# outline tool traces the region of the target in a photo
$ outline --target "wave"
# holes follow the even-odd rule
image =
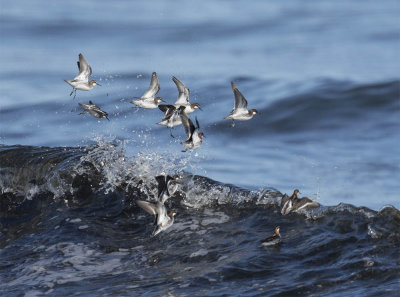
[[[399,110],[398,104],[400,81],[394,81],[362,85],[356,85],[349,82],[342,82],[329,80],[319,81],[317,87],[274,101],[269,106],[258,109],[263,116],[255,116],[249,125],[236,125],[234,132],[225,122],[219,122],[213,125],[213,133],[228,134],[233,134],[237,137],[248,137],[254,135],[278,133],[292,134],[297,132],[332,131],[346,129],[351,125],[354,131],[358,131],[357,126],[366,130],[374,126],[377,119],[388,127],[399,128],[397,119]],[[247,97],[254,95],[250,93]]]
[[[90,203],[96,194],[106,198],[110,193],[115,193],[124,198],[125,208],[135,207],[134,199],[146,199],[157,196],[154,176],[161,174],[179,174],[182,181],[176,195],[176,200],[181,207],[198,209],[206,206],[215,208],[224,207],[239,208],[266,207],[279,211],[280,199],[283,194],[273,188],[264,188],[257,190],[250,190],[241,188],[234,185],[224,184],[205,177],[188,173],[185,169],[188,164],[189,159],[167,156],[154,153],[140,152],[132,157],[127,157],[122,144],[99,141],[99,144],[83,147],[58,147],[54,148],[46,147],[19,146],[0,146],[0,187],[1,217],[7,217],[16,212],[27,203],[44,196],[54,202],[61,202],[70,207]],[[381,213],[364,207],[356,207],[349,204],[341,204],[337,206],[323,206],[315,210],[300,212],[310,219],[319,219],[333,213],[344,212],[361,215],[371,219]],[[393,217],[399,216],[398,210],[394,208]]]

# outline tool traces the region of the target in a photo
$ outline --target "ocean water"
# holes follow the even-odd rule
[[[127,2],[123,1],[0,1],[0,296],[230,296],[396,296],[400,279],[400,95],[400,6],[398,1],[286,1]],[[163,117],[159,110],[137,110],[128,100],[142,95],[147,88],[153,71],[158,72],[161,88],[159,95],[170,104],[177,99],[177,90],[171,78],[175,75],[190,88],[192,102],[199,102],[203,110],[195,112],[205,136],[202,147],[191,153],[183,153],[184,128],[176,126],[171,139],[168,129],[155,124]],[[177,211],[174,226],[154,238],[150,237],[153,218],[138,208],[134,200],[152,200],[156,195],[155,175],[180,174],[183,183],[167,206]],[[75,77],[78,53],[83,53],[93,70],[92,78],[102,84],[89,92],[78,91],[75,99],[69,96],[72,88],[62,80]],[[322,205],[319,209],[281,216],[279,206],[283,193],[290,193],[296,188]],[[238,122],[234,128],[222,118],[229,114],[233,105],[232,80],[259,114],[250,121]],[[80,114],[79,104],[91,100],[108,113],[110,121]],[[281,226],[282,244],[272,248],[262,248],[259,241],[272,234],[276,225]]]

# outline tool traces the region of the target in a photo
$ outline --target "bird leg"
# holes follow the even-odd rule
[[[235,127],[235,122],[236,121],[232,120],[232,124],[231,127]]]
[[[172,128],[170,128],[170,136],[174,138],[176,137],[172,134]]]

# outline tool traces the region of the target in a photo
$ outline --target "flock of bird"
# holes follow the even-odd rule
[[[130,103],[134,104],[143,109],[152,109],[159,108],[164,114],[163,119],[156,124],[167,126],[170,130],[170,134],[173,138],[172,129],[173,127],[183,124],[187,138],[182,144],[185,148],[184,152],[189,150],[193,151],[201,146],[204,133],[199,131],[200,126],[196,116],[195,120],[196,126],[187,115],[201,108],[199,103],[189,103],[190,91],[180,80],[175,77],[171,78],[178,88],[178,98],[174,104],[159,104],[164,101],[161,97],[155,97],[160,89],[160,84],[156,72],[153,72],[149,87],[143,95],[138,100],[130,100]],[[90,91],[95,85],[101,85],[94,80],[88,80],[92,73],[92,69],[82,54],[79,54],[79,61],[77,62],[79,70],[78,75],[72,80],[64,80],[73,88],[70,96],[74,95],[75,99],[77,90]],[[235,99],[234,108],[230,114],[223,119],[232,120],[232,126],[235,126],[235,120],[241,121],[250,120],[257,113],[256,109],[247,109],[247,101],[232,81],[231,84]],[[79,103],[79,106],[96,118],[105,118],[109,120],[107,112],[103,111],[91,101],[87,104]]]
[[[167,126],[170,130],[170,134],[173,138],[172,129],[176,126],[183,124],[186,133],[187,139],[181,143],[186,149],[182,152],[189,151],[193,151],[201,146],[204,134],[199,132],[200,126],[196,116],[196,127],[187,115],[201,108],[199,103],[189,103],[190,91],[180,80],[175,77],[172,78],[178,90],[178,98],[174,104],[159,104],[165,101],[160,97],[155,97],[160,89],[159,81],[156,72],[153,72],[149,87],[145,93],[139,98],[135,100],[130,100],[130,103],[137,105],[138,108],[151,109],[159,108],[164,114],[163,119],[156,124]],[[156,203],[152,203],[145,201],[137,201],[137,204],[148,213],[155,216],[155,222],[156,228],[152,235],[154,236],[170,227],[174,221],[174,217],[176,213],[172,210],[168,212],[165,203],[177,189],[179,182],[179,176],[160,175],[155,177],[158,184],[158,198]],[[72,80],[64,80],[73,88],[70,96],[74,95],[75,99],[77,90],[89,91],[96,85],[100,85],[94,80],[88,80],[92,73],[92,69],[82,54],[79,54],[79,61],[77,62],[79,70],[78,75]],[[254,115],[258,113],[256,109],[247,109],[247,100],[232,81],[231,86],[235,97],[234,108],[229,115],[223,119],[232,120],[232,128],[235,124],[235,120],[239,121],[243,121],[252,119]],[[315,208],[320,206],[318,203],[308,198],[298,198],[299,190],[296,189],[290,197],[285,194],[281,200],[281,214],[286,215],[292,212],[304,209]],[[107,112],[103,111],[90,100],[88,104],[78,103],[88,113],[97,118],[105,118],[109,120]],[[280,231],[280,227],[278,225],[275,229],[274,234],[261,242],[263,246],[269,246],[278,244],[281,240]]]

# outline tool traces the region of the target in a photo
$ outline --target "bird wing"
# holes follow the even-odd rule
[[[173,104],[177,105],[188,104],[189,102],[190,92],[188,88],[180,81],[175,77],[172,78],[177,87],[179,93],[176,102]]]
[[[148,213],[152,215],[157,215],[157,213],[156,206],[154,204],[144,201],[139,200],[135,202],[144,210]]]
[[[180,114],[180,116],[183,126],[184,126],[187,137],[187,140],[185,141],[189,140],[192,136],[193,132],[195,131],[195,127],[193,123],[183,110],[182,110]]]
[[[232,88],[234,95],[235,99],[234,106],[235,113],[236,113],[243,110],[243,111],[247,112],[247,101],[245,98],[233,82],[231,82]]]
[[[88,82],[88,80],[91,74],[92,74],[92,70],[90,66],[82,54],[79,54],[79,61],[77,62],[79,70],[79,71],[78,75],[74,78],[74,81],[81,81]]]
[[[163,121],[171,118],[174,113],[176,110],[176,109],[173,105],[163,104],[162,104],[157,107],[163,112],[164,112],[164,116]]]
[[[142,99],[150,98],[153,99],[160,89],[160,86],[157,74],[155,73],[157,72],[153,72],[149,88],[147,90],[143,95],[141,98]]]
[[[167,188],[168,181],[172,179],[172,177],[168,175],[159,175],[161,176],[156,176],[155,178],[158,184],[158,197],[159,199],[166,190],[166,193],[169,197],[168,186]]]

